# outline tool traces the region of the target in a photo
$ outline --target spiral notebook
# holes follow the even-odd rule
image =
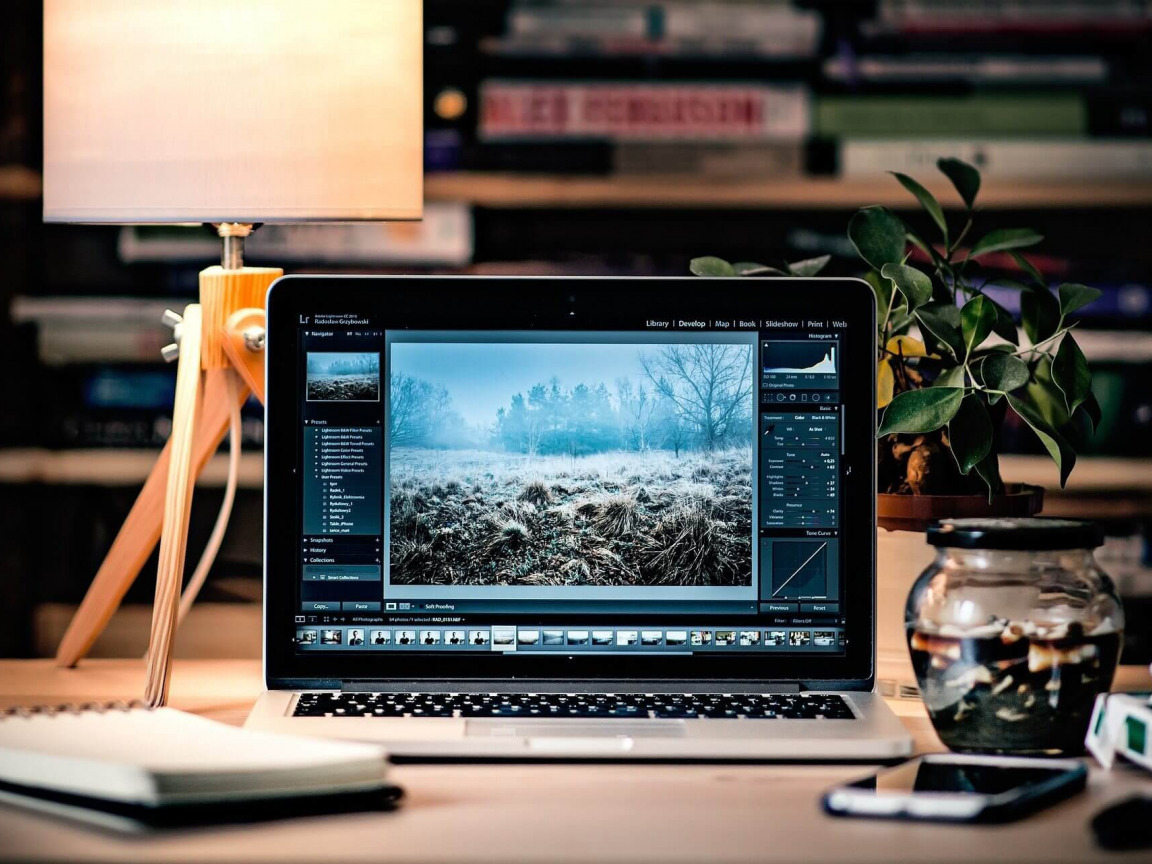
[[[154,809],[227,804],[233,802],[354,793],[386,788],[387,754],[380,746],[245,731],[175,709],[114,705],[9,710],[0,714],[0,785],[24,794],[66,797],[71,803],[87,800],[137,808]]]

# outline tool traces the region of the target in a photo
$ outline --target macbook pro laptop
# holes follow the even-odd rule
[[[909,754],[913,743],[902,725],[874,691],[875,299],[867,283],[849,279],[327,277],[290,275],[275,282],[268,296],[264,652],[266,687],[246,725],[272,731],[379,741],[400,757],[692,759],[891,759]]]

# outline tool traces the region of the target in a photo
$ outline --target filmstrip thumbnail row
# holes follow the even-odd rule
[[[763,630],[709,629],[705,630],[653,629],[552,629],[509,627],[494,627],[482,629],[380,629],[360,627],[321,627],[296,630],[296,644],[305,647],[318,646],[364,648],[389,648],[464,649],[506,651],[572,648],[584,650],[616,648],[666,649],[783,648],[835,648],[844,646],[844,631],[833,629],[783,629]]]

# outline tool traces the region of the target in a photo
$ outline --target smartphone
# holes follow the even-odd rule
[[[1077,761],[1021,758],[949,755],[931,755],[912,760],[855,782],[828,791],[823,798],[824,810],[833,815],[958,822],[999,822],[1010,821],[1075,794],[1085,788],[1087,775],[1084,765]]]

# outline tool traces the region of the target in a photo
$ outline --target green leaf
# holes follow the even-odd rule
[[[697,276],[708,277],[730,277],[738,275],[730,263],[722,259],[712,256],[693,258],[690,262],[690,272]]]
[[[994,229],[978,241],[972,248],[967,257],[972,260],[987,254],[1032,246],[1043,241],[1043,236],[1031,229]]]
[[[1063,395],[1069,416],[1084,402],[1090,392],[1091,384],[1091,376],[1086,359],[1071,333],[1066,333],[1060,341],[1060,345],[1052,362],[1052,379]]]
[[[928,213],[939,228],[943,236],[946,246],[948,242],[948,229],[943,210],[935,197],[923,186],[917,181],[908,175],[898,172],[891,172],[903,187],[916,197],[923,208]]]
[[[961,473],[967,475],[981,461],[986,457],[992,446],[993,428],[987,411],[979,397],[974,394],[970,394],[964,397],[957,412],[948,425],[948,436],[951,449]]]
[[[831,258],[830,254],[822,256],[791,263],[787,265],[789,271],[791,275],[799,277],[812,277],[818,275],[827,265]]]
[[[916,310],[915,316],[923,329],[930,333],[941,348],[948,351],[958,360],[964,359],[964,343],[961,331],[960,313],[954,304],[931,302]]]
[[[996,313],[996,320],[992,328],[994,333],[1012,345],[1017,347],[1019,343],[1018,330],[1012,315],[1000,304],[986,297],[989,303],[991,303]]]
[[[932,285],[930,277],[909,265],[888,263],[883,266],[880,273],[883,277],[892,281],[906,300],[910,310],[914,310],[930,300],[932,295]]]
[[[1021,316],[1023,328],[1033,344],[1052,336],[1060,326],[1061,315],[1059,302],[1046,288],[1039,288],[1021,294]]]
[[[973,207],[981,184],[981,179],[979,171],[969,164],[961,160],[953,158],[940,158],[936,163],[939,170],[948,177],[970,211]]]
[[[978,368],[980,378],[986,387],[1005,392],[1012,392],[1028,383],[1030,376],[1027,364],[1018,357],[1009,354],[995,353],[989,355],[983,359]]]
[[[1061,315],[1066,316],[1098,300],[1102,295],[1101,290],[1080,284],[1072,283],[1065,283],[1058,287],[1059,304]]]
[[[963,399],[964,390],[958,388],[932,387],[902,392],[897,395],[885,411],[878,435],[882,436],[897,433],[919,434],[935,431],[948,423],[957,412]]]
[[[988,487],[988,500],[990,504],[995,496],[1000,490],[1002,485],[999,471],[998,456],[994,448],[991,448],[985,458],[975,465],[975,470]]]
[[[942,371],[932,383],[932,386],[939,387],[947,387],[962,388],[966,386],[965,372],[964,367],[958,365]]]
[[[876,269],[882,268],[884,264],[901,262],[904,256],[905,242],[905,225],[890,209],[879,206],[871,206],[857,211],[851,219],[848,230],[848,236],[862,258]]]
[[[1052,426],[1032,404],[1010,394],[1007,398],[1012,409],[1035,433],[1057,466],[1060,473],[1060,486],[1064,487],[1068,477],[1075,466],[1076,455],[1070,444],[1058,430]]]
[[[1033,264],[1021,254],[1013,251],[1011,254],[1018,267],[1026,273],[1039,285],[1046,288],[1047,284],[1043,277]]]
[[[1094,433],[1098,430],[1102,419],[1102,412],[1098,401],[1093,393],[1090,391],[1081,406],[1091,423],[1093,432]]]
[[[964,342],[965,358],[989,336],[996,321],[996,311],[989,300],[982,295],[977,295],[966,302],[960,311],[961,327]]]
[[[768,276],[781,277],[791,275],[778,268],[753,262],[736,262],[731,265],[736,275],[753,277],[758,276]]]

